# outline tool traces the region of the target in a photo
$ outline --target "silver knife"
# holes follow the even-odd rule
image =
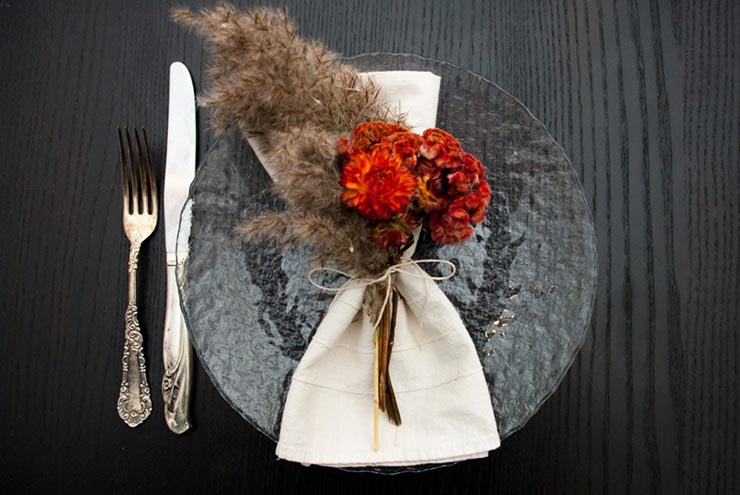
[[[176,274],[178,262],[182,266],[188,255],[188,243],[191,221],[189,205],[183,210],[195,172],[196,144],[195,99],[191,77],[186,66],[179,62],[173,62],[170,67],[169,109],[164,194],[164,219],[166,235],[167,267],[167,301],[163,347],[164,375],[162,385],[165,419],[170,430],[180,435],[191,427],[189,416],[189,406],[192,372],[192,350],[185,321],[181,309]],[[180,229],[178,245],[178,228]]]

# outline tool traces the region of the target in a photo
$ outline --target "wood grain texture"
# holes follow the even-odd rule
[[[168,64],[177,58],[189,65],[199,90],[207,60],[196,38],[168,22],[169,2],[55,1],[0,0],[0,204],[2,208],[0,263],[0,481],[4,493],[66,492],[139,493],[162,492],[345,493],[362,484],[389,493],[732,493],[740,490],[740,394],[739,335],[740,274],[740,4],[731,0],[650,0],[344,1],[287,1],[304,35],[325,40],[330,47],[347,55],[376,51],[408,52],[446,60],[485,75],[522,100],[564,146],[583,182],[597,229],[600,276],[591,336],[559,390],[525,428],[507,440],[491,457],[421,474],[384,477],[300,466],[274,460],[274,445],[231,411],[200,370],[193,385],[195,430],[181,438],[168,433],[160,413],[132,431],[118,419],[115,409],[123,335],[127,244],[121,227],[115,127],[124,124],[146,126],[160,178],[164,173]],[[160,354],[165,301],[164,232],[160,227],[143,247],[141,313],[151,383],[158,383],[163,371]],[[207,146],[205,114],[200,115],[201,153]],[[161,397],[154,395],[155,411],[161,409]]]

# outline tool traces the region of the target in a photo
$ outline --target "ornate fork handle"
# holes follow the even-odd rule
[[[133,241],[131,245],[128,270],[129,278],[129,303],[125,315],[125,339],[122,363],[122,379],[117,407],[119,415],[130,427],[138,426],[150,415],[152,408],[149,385],[147,381],[143,342],[143,338],[137,316],[136,295],[136,277],[141,241]]]

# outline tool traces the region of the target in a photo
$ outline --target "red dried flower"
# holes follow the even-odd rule
[[[392,123],[387,123],[379,121],[372,121],[359,124],[355,127],[352,137],[352,146],[356,149],[366,151],[370,151],[373,145],[380,143],[384,137],[397,132],[408,132],[408,129],[398,124]]]
[[[424,142],[420,148],[422,156],[418,159],[417,174],[421,178],[416,197],[418,206],[429,214],[427,225],[434,240],[445,244],[461,242],[471,237],[473,233],[472,224],[480,223],[485,217],[485,209],[490,201],[490,187],[483,176],[485,172],[481,163],[471,154],[463,151],[458,141],[447,132],[437,129],[430,129],[424,133]]]
[[[428,225],[432,239],[439,243],[448,244],[453,244],[465,241],[471,237],[474,231],[472,227],[469,223],[470,218],[466,211],[462,209],[457,209],[450,212],[441,213],[437,212],[432,213],[429,218]]]
[[[490,202],[491,196],[490,185],[484,181],[479,190],[472,193],[464,198],[465,207],[470,215],[471,222],[475,224],[480,223],[485,219],[485,211]]]
[[[383,149],[376,149],[369,154],[363,151],[357,151],[350,154],[348,161],[344,164],[340,184],[345,187],[345,191],[340,198],[349,206],[355,208],[364,216],[372,220],[388,220],[396,213],[401,213],[410,202],[416,187],[416,180],[410,171],[403,165],[399,156],[391,154]]]
[[[416,167],[418,150],[423,142],[421,136],[406,130],[393,133],[383,138],[381,145],[388,146],[392,152],[400,157],[405,166],[412,170]]]
[[[430,215],[429,224],[431,235],[434,240],[441,243],[448,244],[462,242],[470,238],[473,233],[473,229],[471,225],[471,216],[466,204],[466,197],[459,197],[451,203],[443,213],[436,212]]]
[[[420,153],[423,157],[433,161],[436,167],[441,168],[456,168],[462,165],[462,157],[463,151],[461,145],[452,135],[441,129],[434,128],[424,131],[423,135],[424,141],[420,148]]]
[[[479,161],[474,156],[469,153],[464,153],[462,157],[463,166],[450,173],[447,177],[448,184],[451,191],[455,193],[462,194],[468,193],[478,186],[484,174],[483,168]]]

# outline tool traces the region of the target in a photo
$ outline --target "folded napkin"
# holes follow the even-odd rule
[[[400,294],[390,372],[402,421],[402,426],[392,425],[384,414],[380,417],[378,450],[373,450],[374,364],[373,323],[362,308],[366,285],[355,279],[337,294],[293,375],[284,410],[276,453],[279,458],[302,463],[344,467],[371,466],[398,466],[449,462],[485,456],[500,443],[487,385],[475,347],[454,306],[428,275],[416,265],[407,265],[394,277]],[[406,115],[407,125],[416,133],[435,126],[440,77],[428,72],[368,72],[361,77],[372,78],[380,87],[381,101]],[[250,141],[260,158],[260,142]]]
[[[410,264],[407,273],[400,272],[395,279],[402,298],[399,305],[390,371],[402,420],[402,426],[392,425],[383,414],[379,420],[379,450],[373,451],[373,374],[374,362],[373,323],[362,308],[365,286],[350,287],[337,295],[294,374],[283,414],[280,437],[276,452],[279,458],[303,463],[343,467],[364,466],[398,466],[449,462],[485,456],[500,444],[487,386],[474,345],[454,307],[434,282],[425,277],[420,268]]]

